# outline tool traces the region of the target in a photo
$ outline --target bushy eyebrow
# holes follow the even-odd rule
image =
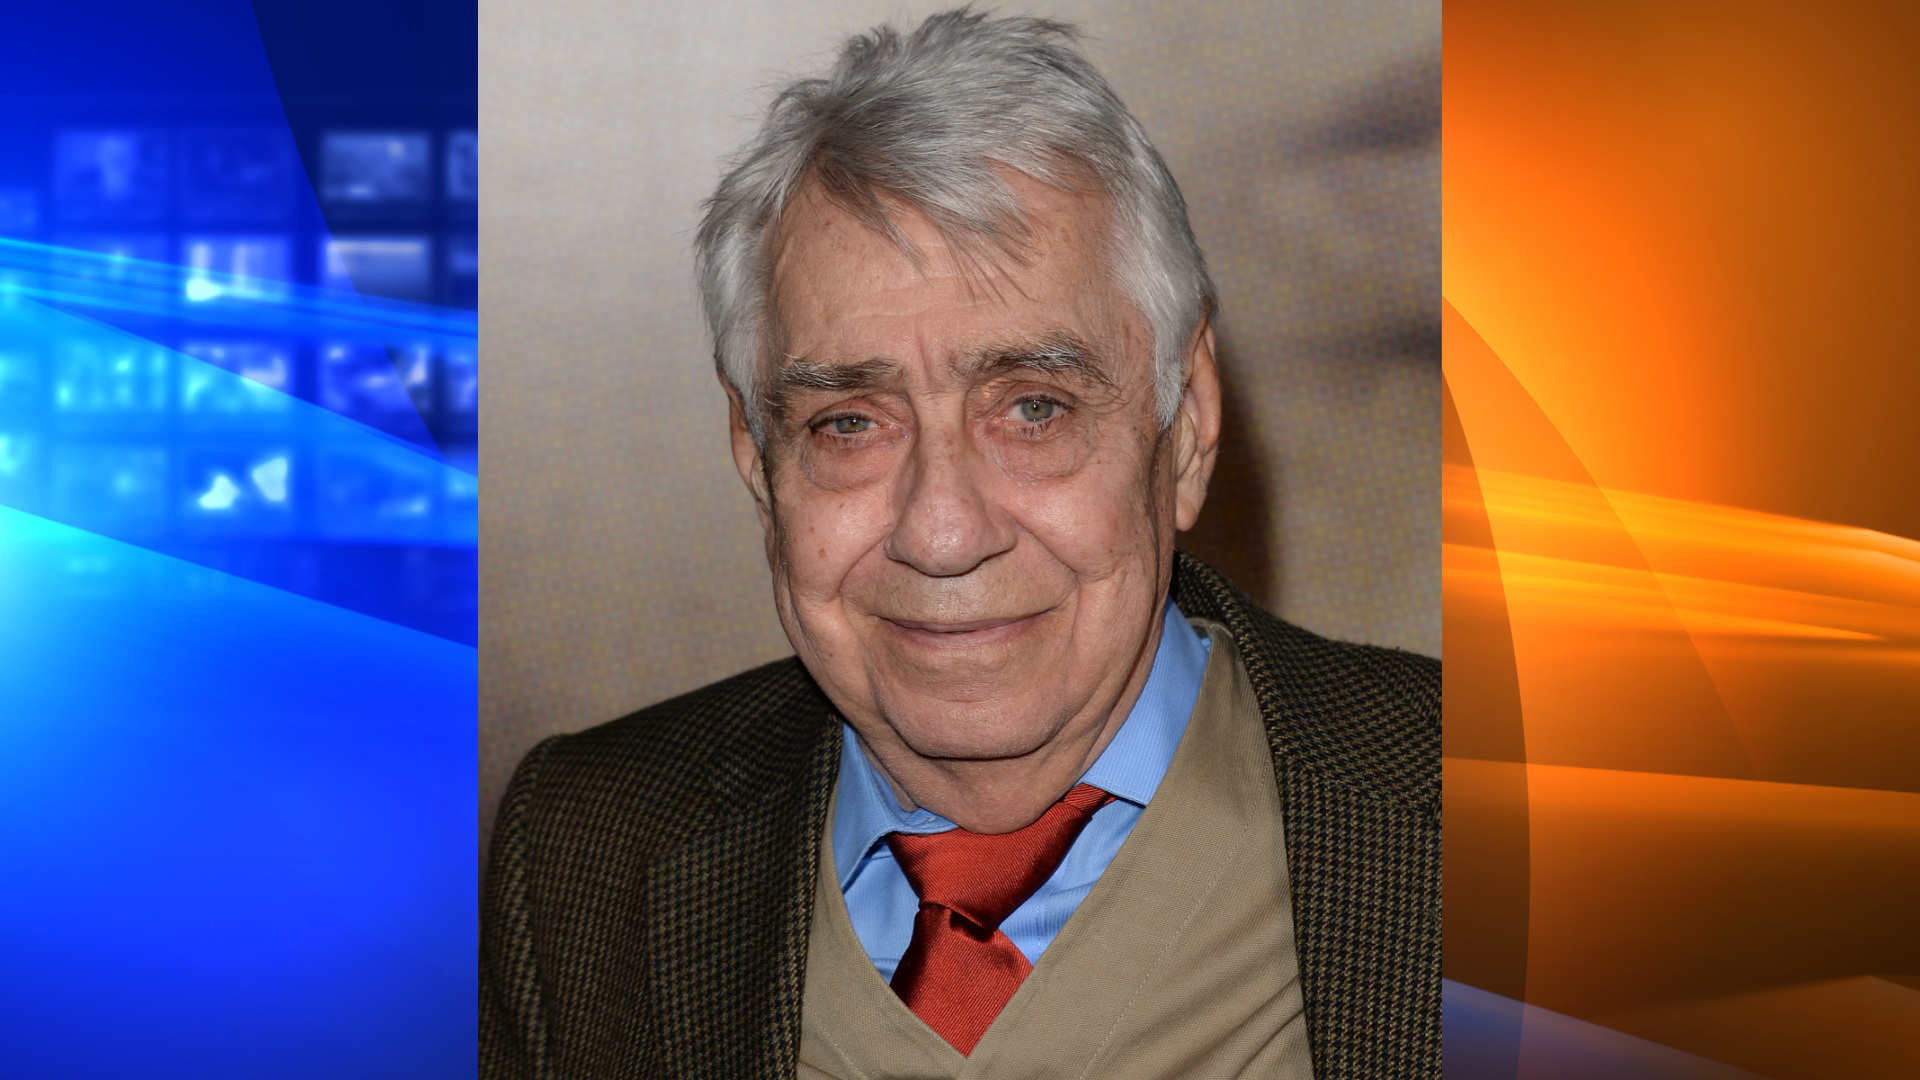
[[[765,398],[766,413],[772,420],[784,422],[793,395],[797,392],[815,391],[838,392],[865,390],[897,377],[900,368],[894,362],[878,359],[845,363],[821,362],[789,354],[788,361],[773,374]]]
[[[1103,387],[1113,387],[1115,382],[1100,354],[1084,341],[1067,331],[1052,331],[1032,341],[1015,344],[988,347],[960,360],[955,366],[957,376],[981,379],[1023,371],[1078,376]]]
[[[776,392],[801,390],[840,391],[867,389],[882,382],[898,373],[898,366],[890,361],[875,359],[850,363],[825,363],[800,357],[791,357],[789,362],[781,367],[775,376]]]

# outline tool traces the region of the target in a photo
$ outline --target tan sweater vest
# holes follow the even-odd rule
[[[825,830],[807,964],[798,1073],[802,1080],[952,1080],[1231,1078],[1313,1079],[1298,977],[1280,807],[1268,742],[1243,664],[1224,626],[1191,620],[1213,644],[1194,713],[1164,780],[1118,854],[971,1054],[964,1057],[908,1010],[882,979],[857,939],[834,875],[830,828]]]

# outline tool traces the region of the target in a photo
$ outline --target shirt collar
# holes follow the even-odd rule
[[[1194,631],[1171,599],[1166,600],[1162,634],[1146,684],[1119,731],[1081,780],[1142,807],[1151,799],[1172,761],[1198,696],[1212,644]],[[869,850],[890,832],[920,835],[949,831],[955,824],[925,809],[902,810],[884,778],[864,754],[851,727],[844,724],[833,839],[836,875],[845,890]]]

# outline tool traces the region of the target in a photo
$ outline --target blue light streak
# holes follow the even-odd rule
[[[377,341],[402,340],[423,342],[442,348],[474,348],[477,342],[477,313],[298,284],[0,237],[0,310],[24,298],[98,314],[149,316],[188,329],[309,338],[340,337]]]

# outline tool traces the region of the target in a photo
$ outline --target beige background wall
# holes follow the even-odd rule
[[[773,79],[823,65],[840,36],[886,19],[916,18],[950,4],[827,0],[679,3],[591,0],[482,0],[480,109],[486,150],[483,244],[480,776],[483,841],[510,768],[540,736],[589,726],[790,652],[774,616],[757,524],[726,450],[725,409],[694,303],[688,249],[698,210],[725,153],[745,138]],[[1436,0],[1235,4],[1056,3],[1011,9],[1075,20],[1093,37],[1088,48],[1147,127],[1181,183],[1223,295],[1222,335],[1229,388],[1228,444],[1207,511],[1188,544],[1285,617],[1330,636],[1439,653],[1439,6]]]

